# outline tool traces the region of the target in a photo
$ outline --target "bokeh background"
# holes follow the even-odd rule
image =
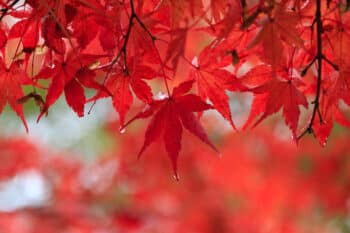
[[[316,233],[324,232],[331,233],[350,232],[349,203],[350,191],[350,153],[349,132],[336,125],[326,147],[321,147],[311,135],[303,138],[299,145],[295,145],[279,114],[255,129],[237,133],[214,112],[210,111],[202,117],[202,122],[221,154],[216,153],[186,131],[184,136],[179,161],[179,182],[173,178],[171,164],[160,140],[152,145],[138,161],[137,154],[143,144],[146,122],[132,124],[123,134],[119,132],[118,116],[114,112],[108,99],[99,101],[84,118],[77,118],[61,99],[50,111],[48,117],[36,124],[37,109],[32,102],[26,105],[26,114],[30,130],[27,134],[17,117],[7,108],[0,118],[1,132],[0,153],[0,233],[114,233],[123,232],[171,233],[175,232],[202,233],[223,233],[228,232],[256,233],[295,232]],[[239,126],[248,115],[249,97],[231,96],[235,101],[230,108],[237,113],[234,120]]]

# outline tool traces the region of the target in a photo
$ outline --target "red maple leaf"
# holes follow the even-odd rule
[[[176,70],[179,60],[181,56],[184,56],[186,44],[187,35],[188,29],[186,28],[180,28],[171,32],[171,39],[166,53],[165,62],[166,64],[170,59],[173,70]]]
[[[345,127],[350,128],[350,122],[348,118],[347,118],[339,107],[338,105],[327,106],[327,109],[325,109],[326,105],[325,102],[321,101],[320,104],[320,111],[322,118],[321,120],[319,114],[316,114],[314,123],[312,127],[312,132],[316,138],[319,142],[321,146],[326,146],[326,144],[331,133],[334,124],[333,121],[335,121],[339,124]]]
[[[45,45],[46,45],[51,49],[60,54],[65,54],[66,50],[66,46],[63,39],[65,36],[63,32],[62,31],[60,24],[50,17],[47,17],[42,24],[42,29],[43,37],[45,41]]]
[[[212,103],[214,107],[226,120],[230,122],[231,126],[236,130],[231,114],[229,104],[229,99],[225,91],[228,90],[232,91],[243,90],[244,88],[238,81],[236,77],[232,73],[222,68],[226,66],[231,63],[229,55],[224,61],[220,61],[220,63],[216,63],[212,60],[216,58],[217,54],[212,51],[211,45],[208,45],[202,52],[198,59],[198,64],[194,64],[195,68],[190,73],[190,79],[194,79],[196,81],[198,92],[198,94],[204,101],[208,98]]]
[[[88,44],[95,38],[98,32],[99,28],[97,23],[95,17],[91,16],[91,13],[87,11],[81,10],[78,16],[75,16],[79,19],[73,21],[72,26],[73,31],[73,35],[77,40],[79,44],[82,49],[85,49]]]
[[[119,114],[121,128],[124,124],[125,117],[131,106],[133,102],[133,96],[131,91],[132,89],[137,98],[146,103],[151,103],[153,95],[151,89],[144,79],[151,79],[157,76],[157,73],[153,69],[148,66],[142,65],[138,59],[129,59],[128,66],[127,70],[123,67],[118,66],[111,71],[111,75],[108,78],[105,83],[106,90],[103,90],[88,101],[98,100],[96,99],[107,97],[111,95],[113,101],[113,105],[115,109]]]
[[[343,112],[343,110],[340,106],[341,100],[343,100],[345,105],[349,106],[350,100],[347,93],[349,93],[349,80],[348,75],[350,72],[349,67],[340,66],[339,71],[335,71],[330,74],[327,79],[323,81],[323,87],[321,91],[321,96],[319,102],[319,114],[316,114],[314,123],[312,127],[314,135],[322,146],[325,146],[332,129],[334,120],[341,125],[345,127],[350,128],[350,121]]]
[[[23,92],[21,86],[21,84],[29,83],[26,80],[27,76],[25,72],[20,68],[19,63],[15,61],[11,63],[10,67],[8,69],[2,59],[0,59],[0,114],[3,110],[4,106],[8,103],[11,107],[14,110],[21,120],[27,132],[28,131],[28,127],[24,117],[23,109],[23,105],[22,105],[17,101],[23,96]]]
[[[247,128],[254,120],[257,117],[262,113],[262,114],[254,124],[254,127],[267,117],[277,112],[283,107],[283,115],[286,123],[292,132],[294,140],[298,140],[296,134],[300,112],[299,105],[303,105],[306,109],[308,106],[306,97],[304,95],[297,87],[303,84],[301,80],[295,77],[290,77],[283,71],[278,72],[276,77],[272,76],[270,80],[265,72],[268,70],[260,66],[258,69],[252,69],[252,72],[256,74],[262,72],[260,78],[258,78],[259,76],[252,80],[257,82],[258,86],[253,88],[254,97],[251,112],[243,128]],[[250,79],[252,76],[249,71],[247,75]],[[270,74],[272,71],[270,67]]]
[[[303,41],[299,35],[296,27],[300,21],[299,16],[294,12],[290,10],[286,10],[285,4],[287,3],[284,2],[280,4],[276,3],[273,7],[269,8],[267,14],[263,16],[261,22],[258,23],[262,26],[254,39],[247,45],[249,49],[250,48],[260,43],[261,43],[264,52],[261,58],[268,63],[271,64],[273,69],[282,62],[285,61],[286,53],[282,41],[291,46],[303,47]]]
[[[29,52],[33,51],[36,47],[39,41],[40,27],[40,21],[41,19],[34,16],[32,16],[27,19],[22,20],[13,25],[9,33],[8,39],[17,38],[21,38],[21,41],[23,45],[23,50],[27,52]]]
[[[155,100],[149,104],[147,109],[139,113],[126,124],[127,125],[135,120],[148,117],[154,115],[146,130],[144,143],[139,153],[139,157],[149,145],[162,135],[166,150],[171,160],[175,176],[178,180],[177,169],[177,159],[181,148],[182,128],[185,127],[190,132],[212,148],[213,150],[218,151],[210,141],[205,131],[202,127],[196,116],[192,113],[197,112],[201,112],[212,108],[211,105],[204,102],[197,96],[193,94],[187,94],[191,89],[194,81],[190,80],[182,83],[175,87],[171,96],[161,100]]]
[[[96,55],[81,54],[78,58],[74,53],[70,53],[67,58],[54,61],[53,67],[45,67],[36,75],[36,79],[42,79],[53,78],[48,88],[44,107],[38,117],[38,121],[58,99],[64,90],[67,103],[76,113],[81,118],[84,114],[84,107],[86,100],[83,86],[90,87],[88,88],[102,89],[94,80],[95,76],[96,76],[94,72],[88,70],[88,65],[92,64],[95,60],[102,56]]]
[[[217,1],[211,1],[210,5],[212,13],[212,20],[208,19],[208,21],[213,21],[214,19],[215,25],[210,25],[209,29],[210,28],[215,30],[213,31],[216,31],[218,41],[219,41],[224,38],[227,38],[228,35],[232,30],[241,17],[242,13],[242,10],[241,1],[236,0],[232,0],[226,1],[219,0]],[[221,16],[223,15],[224,17]]]

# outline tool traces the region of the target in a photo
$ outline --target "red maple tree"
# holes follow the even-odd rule
[[[196,0],[174,1],[170,0],[25,0],[0,1],[0,112],[8,102],[27,128],[22,106],[32,99],[39,105],[38,120],[49,111],[52,106],[63,93],[67,103],[79,117],[85,116],[85,104],[95,102],[102,98],[111,98],[115,109],[119,115],[121,131],[135,120],[151,117],[140,154],[159,137],[163,138],[166,150],[172,161],[173,169],[177,174],[177,160],[181,147],[183,127],[215,150],[200,122],[200,117],[203,112],[214,109],[236,130],[229,103],[236,100],[229,98],[228,92],[250,93],[254,96],[250,114],[243,128],[254,127],[270,116],[280,111],[296,143],[307,133],[313,134],[321,144],[325,144],[335,121],[349,128],[350,124],[344,112],[350,104],[349,73],[350,20],[349,1],[341,0]],[[133,117],[129,110],[139,107],[141,102],[145,107]],[[31,85],[33,91],[25,94],[22,89],[24,85]],[[87,96],[86,90],[94,90],[94,96]],[[164,94],[156,95],[156,90],[160,90]]]

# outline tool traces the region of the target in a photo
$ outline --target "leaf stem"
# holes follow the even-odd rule
[[[162,61],[159,52],[154,43],[157,39],[149,30],[140,18],[136,13],[134,4],[133,0],[130,0],[130,14],[128,26],[127,31],[124,37],[124,41],[116,56],[115,56],[109,64],[102,66],[105,67],[109,67],[102,84],[103,87],[111,72],[114,66],[118,61],[123,54],[124,65],[123,70],[124,68],[124,72],[128,75],[127,58],[127,47],[134,22],[135,19],[137,22],[141,27],[150,37],[152,41],[152,43],[156,49],[157,50],[157,54],[161,64],[162,64]],[[167,92],[167,93],[170,98],[170,92],[165,73],[164,69],[162,69],[162,71],[164,78],[165,85]],[[95,100],[90,109],[89,112],[91,111],[97,100]]]

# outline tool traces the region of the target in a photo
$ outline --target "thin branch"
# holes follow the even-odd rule
[[[338,71],[339,69],[340,68],[326,57],[327,56],[322,55],[322,59],[324,60],[336,70]]]
[[[301,72],[301,76],[305,76],[305,75],[309,69],[315,62],[317,58],[317,56],[315,56],[311,61]]]
[[[148,35],[151,39],[152,43],[155,48],[156,49],[158,58],[161,64],[163,63],[161,59],[161,57],[157,48],[156,47],[155,42],[157,39],[157,37],[156,37],[152,34],[144,23],[136,13],[133,0],[130,0],[131,12],[129,23],[128,31],[125,38],[124,43],[121,50],[124,55],[124,59],[126,59],[126,49],[131,30],[133,23],[134,19],[136,20],[141,27]],[[164,69],[162,67],[162,70],[164,81],[168,96],[170,96],[170,92],[169,85],[168,85]],[[113,66],[115,62],[111,64]],[[125,62],[125,67],[126,65],[126,60]]]
[[[7,6],[7,7],[0,10],[1,14],[0,17],[0,21],[2,21],[2,20],[7,14],[10,9],[16,5],[19,1],[20,0],[14,0],[11,4]]]
[[[297,140],[301,139],[306,133],[313,133],[313,125],[315,120],[316,114],[318,114],[320,121],[321,125],[323,122],[322,115],[321,115],[319,107],[319,103],[321,90],[322,74],[322,61],[325,57],[322,52],[322,34],[323,32],[321,14],[321,0],[316,0],[316,9],[315,20],[316,24],[317,44],[317,53],[314,61],[313,62],[317,61],[317,81],[316,94],[315,98],[313,102],[314,106],[310,121],[306,129],[298,136]]]
[[[143,30],[148,34],[151,39],[153,45],[155,46],[155,40],[158,40],[157,39],[149,30],[143,22],[136,13],[133,0],[130,0],[130,14],[128,26],[127,31],[124,37],[124,41],[121,48],[119,50],[117,54],[109,64],[102,66],[105,67],[109,67],[103,82],[102,85],[103,87],[111,72],[114,66],[118,61],[123,54],[124,66],[123,68],[125,73],[126,74],[128,75],[127,58],[127,48],[130,37],[134,23],[134,20],[136,20]],[[170,92],[165,73],[164,69],[162,69],[162,72],[164,77],[164,81],[168,96],[170,96]],[[158,57],[160,61],[162,65],[162,61],[158,50],[156,47]],[[90,109],[89,112],[90,113],[97,100],[95,100]]]
[[[136,14],[135,17],[135,18],[139,24],[145,31],[150,37],[153,43],[156,39],[157,41],[157,39],[148,29],[142,21]]]

